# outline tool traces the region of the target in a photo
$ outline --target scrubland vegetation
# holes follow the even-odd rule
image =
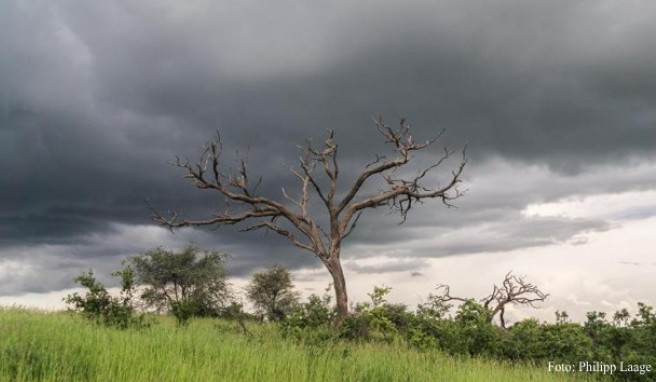
[[[247,326],[250,334],[244,334],[234,322],[223,319],[194,319],[186,326],[179,326],[169,317],[146,318],[152,325],[138,329],[125,330],[91,324],[78,317],[63,313],[44,313],[12,309],[0,310],[0,380],[8,381],[318,381],[557,381],[569,379],[567,375],[548,373],[543,365],[519,365],[479,358],[451,357],[439,351],[427,351],[413,348],[400,341],[393,341],[389,343],[337,340],[306,342],[284,336],[275,324],[249,322]]]
[[[502,315],[507,304],[542,301],[547,297],[537,287],[508,273],[501,287],[494,286],[491,296],[478,300],[450,296],[449,287],[441,286],[415,309],[386,301],[390,287],[374,287],[367,302],[356,303],[341,322],[329,288],[323,296],[313,295],[303,302],[294,288],[289,271],[278,265],[254,274],[244,292],[257,310],[247,313],[227,281],[223,255],[189,246],[179,253],[156,249],[127,260],[123,269],[113,274],[121,279],[122,290],[119,296],[111,295],[90,270],[74,278],[87,292],[68,295],[69,312],[45,313],[16,309],[0,309],[0,381],[416,381],[461,381],[656,380],[656,314],[651,306],[639,304],[636,314],[622,309],[609,318],[602,312],[589,312],[584,323],[570,322],[566,312],[557,312],[554,323],[527,319],[507,326]]]

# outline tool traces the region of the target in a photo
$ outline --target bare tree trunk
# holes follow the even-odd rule
[[[339,325],[348,313],[348,299],[344,274],[342,268],[339,256],[339,249],[331,251],[331,256],[324,262],[333,279],[333,283],[335,292],[337,311],[336,321],[335,324]]]

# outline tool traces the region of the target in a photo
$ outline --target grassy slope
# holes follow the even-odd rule
[[[436,352],[420,352],[398,345],[338,343],[327,346],[308,346],[286,341],[271,326],[252,326],[254,335],[250,338],[239,333],[232,323],[213,320],[195,320],[189,327],[179,329],[168,319],[158,318],[158,324],[142,331],[123,331],[98,327],[63,313],[49,314],[12,309],[0,309],[0,381],[6,381],[279,381],[547,381],[564,380],[568,375],[547,373],[544,367],[515,366],[476,359],[459,360]]]

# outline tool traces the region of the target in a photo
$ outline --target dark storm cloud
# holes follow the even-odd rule
[[[336,1],[309,5],[257,2],[160,2],[120,0],[103,2],[41,1],[28,3],[10,0],[0,5],[0,177],[0,249],[34,245],[74,245],[97,235],[112,237],[116,224],[147,225],[149,212],[143,201],[149,196],[160,209],[176,209],[190,216],[208,215],[221,203],[210,194],[198,192],[181,179],[182,173],[166,164],[177,155],[194,160],[206,140],[219,128],[229,149],[248,150],[253,171],[265,175],[264,193],[279,196],[281,187],[294,180],[285,167],[296,162],[295,146],[311,136],[320,141],[329,127],[336,130],[347,179],[382,149],[371,126],[371,115],[383,114],[392,124],[403,115],[413,124],[416,138],[430,138],[443,127],[448,128],[445,143],[456,149],[469,140],[472,162],[467,177],[482,179],[456,212],[421,208],[403,228],[383,212],[368,212],[349,245],[395,242],[418,238],[416,228],[441,226],[454,229],[511,217],[520,224],[502,238],[522,238],[513,244],[520,247],[565,240],[586,229],[604,229],[599,221],[523,225],[519,211],[529,203],[562,197],[577,191],[565,181],[554,187],[531,186],[531,179],[519,179],[506,189],[485,183],[485,166],[492,157],[548,166],[570,180],[591,168],[653,160],[656,116],[656,52],[648,36],[656,34],[654,2],[568,1],[536,2],[507,1],[361,2]],[[241,235],[232,230],[219,230],[206,244],[228,247],[240,254],[233,259],[234,272],[241,276],[265,259],[296,267],[312,266],[316,261],[275,236]],[[590,181],[591,190],[655,187],[649,179]],[[97,242],[84,248],[117,257],[130,252],[114,242]],[[508,247],[487,239],[470,247],[477,249]],[[462,253],[462,244],[453,244],[444,254]],[[169,244],[185,243],[186,235],[176,235]],[[14,258],[25,251],[2,252],[4,258]],[[50,265],[67,258],[62,253],[49,260]],[[69,256],[81,260],[87,255],[73,251]],[[389,225],[377,225],[380,218],[391,221]]]
[[[538,4],[498,1],[482,5],[477,2],[410,2],[402,6],[380,2],[376,8],[341,4],[324,7],[258,7],[255,2],[239,6],[214,5],[202,10],[151,6],[134,1],[58,7],[62,24],[66,25],[90,58],[96,98],[114,107],[153,117],[167,116],[208,131],[217,124],[237,139],[258,142],[297,141],[334,126],[356,147],[370,138],[360,129],[369,128],[369,115],[406,116],[426,133],[438,126],[449,127],[455,141],[471,140],[479,155],[489,151],[519,158],[550,161],[565,166],[564,159],[578,161],[592,156],[603,159],[631,151],[653,149],[648,138],[653,134],[655,117],[649,106],[654,102],[653,68],[656,54],[645,37],[653,33],[654,26],[646,15],[654,5],[645,2],[632,6],[584,2],[555,2]]]

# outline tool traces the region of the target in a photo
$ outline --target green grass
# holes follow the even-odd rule
[[[545,365],[515,365],[478,359],[458,359],[433,351],[424,352],[408,348],[403,345],[361,344],[338,342],[328,345],[315,346],[299,344],[282,338],[274,327],[269,325],[251,325],[252,336],[242,335],[233,323],[209,319],[195,320],[186,328],[177,328],[171,319],[157,316],[155,325],[140,331],[125,331],[100,327],[65,313],[44,313],[15,309],[0,309],[0,381],[228,381],[553,381],[567,380],[571,375],[548,373]]]

